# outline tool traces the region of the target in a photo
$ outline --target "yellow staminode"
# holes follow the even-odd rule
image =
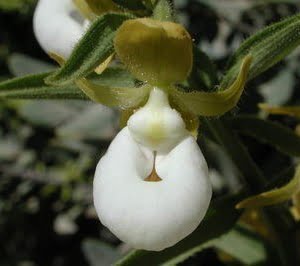
[[[135,77],[152,85],[163,87],[178,82],[184,81],[188,76],[191,70],[193,61],[192,46],[192,40],[189,34],[181,25],[171,22],[166,22],[158,21],[148,18],[140,18],[126,21],[118,30],[114,42],[116,53],[120,59],[132,73]]]

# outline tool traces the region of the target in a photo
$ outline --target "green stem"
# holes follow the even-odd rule
[[[253,160],[235,132],[233,131],[224,124],[221,119],[215,120],[209,120],[205,119],[202,121],[206,127],[228,154],[239,170],[243,181],[245,183],[246,187],[251,194],[255,194],[261,192],[266,187],[267,183],[266,179],[261,171]],[[295,237],[291,231],[290,233],[291,224],[293,224],[292,220],[289,214],[282,214],[283,209],[278,207],[279,208],[264,209],[264,216],[274,234],[275,234],[277,241],[276,247],[283,266],[293,266],[298,265],[297,260],[296,243],[293,244]]]

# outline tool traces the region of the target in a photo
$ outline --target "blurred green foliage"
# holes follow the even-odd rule
[[[33,5],[38,1],[34,0],[8,0],[10,1],[4,0],[0,0],[0,9],[2,9],[4,11],[18,11],[23,13],[26,12],[33,7]]]
[[[0,265],[36,266],[101,265],[108,265],[128,251],[128,247],[122,244],[106,229],[100,225],[92,205],[92,178],[96,164],[118,130],[119,112],[85,101],[31,101],[26,100],[14,101],[0,100],[0,239]],[[296,14],[300,9],[299,1],[274,1],[230,0],[222,1],[192,0],[173,0],[179,11],[178,19],[186,25],[195,40],[195,44],[207,53],[213,59],[218,69],[225,69],[227,60],[245,38],[267,25],[290,15]],[[0,79],[45,71],[56,67],[38,46],[32,31],[32,13],[36,0],[0,0]],[[257,107],[257,102],[265,102],[278,105],[287,104],[292,105],[300,103],[300,93],[297,89],[300,83],[299,60],[299,48],[285,60],[248,84],[247,91],[235,112],[263,117]],[[208,248],[201,246],[194,255],[185,261],[181,261],[180,265],[262,265],[270,251],[275,261],[267,261],[271,265],[276,265],[277,253],[265,244],[265,238],[239,225]],[[237,192],[241,186],[237,177],[239,172],[219,145],[207,138],[200,137],[199,143],[209,164],[216,197],[229,193]],[[242,140],[252,156],[273,183],[280,175],[287,179],[291,176],[289,170],[295,159],[280,152],[266,142],[261,143],[249,135],[241,133]],[[292,129],[299,122],[294,118],[270,116],[270,120]]]

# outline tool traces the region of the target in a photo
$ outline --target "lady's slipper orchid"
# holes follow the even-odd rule
[[[184,123],[179,113],[169,106],[167,95],[161,90],[154,88],[146,105],[130,117],[127,126],[119,133],[110,146],[106,154],[100,161],[97,167],[94,182],[94,203],[101,222],[122,240],[135,248],[158,251],[173,245],[194,231],[204,217],[210,202],[212,191],[208,176],[208,170],[206,162],[195,140],[185,128]]]
[[[241,64],[240,71],[235,81],[226,89],[211,93],[197,91],[189,93],[180,90],[177,84],[186,80],[193,67],[193,44],[189,33],[180,25],[172,22],[158,21],[149,18],[127,19],[116,32],[114,43],[116,55],[134,77],[141,81],[141,86],[132,88],[103,86],[88,78],[80,78],[75,81],[76,85],[92,100],[110,107],[118,107],[126,113],[126,125],[112,142],[107,152],[98,164],[94,180],[94,202],[100,221],[118,237],[135,248],[156,251],[172,246],[194,231],[202,220],[208,208],[212,193],[206,162],[194,137],[198,127],[198,115],[221,115],[234,107],[239,100],[246,82],[252,56],[246,56]],[[96,1],[85,1],[90,7],[96,8]],[[63,59],[57,56],[57,61],[62,63]]]
[[[176,88],[176,83],[184,81],[188,76],[192,67],[192,39],[183,27],[171,22],[161,22],[145,18],[128,20],[118,29],[114,42],[116,54],[133,75],[144,82],[143,86],[135,89],[125,88],[105,88],[83,78],[76,84],[92,99],[102,104],[127,110],[138,109],[128,118],[126,126],[113,141],[107,152],[98,164],[94,181],[94,202],[100,221],[122,240],[135,248],[158,251],[174,245],[195,230],[205,215],[211,198],[212,190],[208,175],[207,165],[193,135],[197,129],[197,115],[220,115],[234,107],[239,100],[246,82],[252,56],[247,56],[241,64],[240,71],[235,81],[227,89],[213,93],[199,92],[186,93]],[[144,99],[151,92],[146,105]]]
[[[39,43],[45,52],[57,54],[64,58],[68,58],[78,40],[81,38],[85,31],[87,25],[89,21],[82,16],[76,8],[76,6],[72,0],[39,0],[34,16],[34,31]]]

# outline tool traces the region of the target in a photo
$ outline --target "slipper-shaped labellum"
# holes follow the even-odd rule
[[[89,22],[81,16],[72,0],[39,0],[34,16],[34,32],[39,43],[45,52],[57,54],[64,58],[68,58],[78,40],[82,37]]]
[[[211,186],[208,176],[208,170],[206,162],[195,140],[186,129],[183,121],[179,113],[170,107],[167,95],[161,89],[155,88],[151,91],[148,103],[131,116],[126,127],[115,137],[108,150],[98,164],[94,181],[94,203],[101,222],[106,226],[119,238],[134,248],[157,251],[162,250],[175,244],[194,231],[200,223],[208,208],[212,192]]]

